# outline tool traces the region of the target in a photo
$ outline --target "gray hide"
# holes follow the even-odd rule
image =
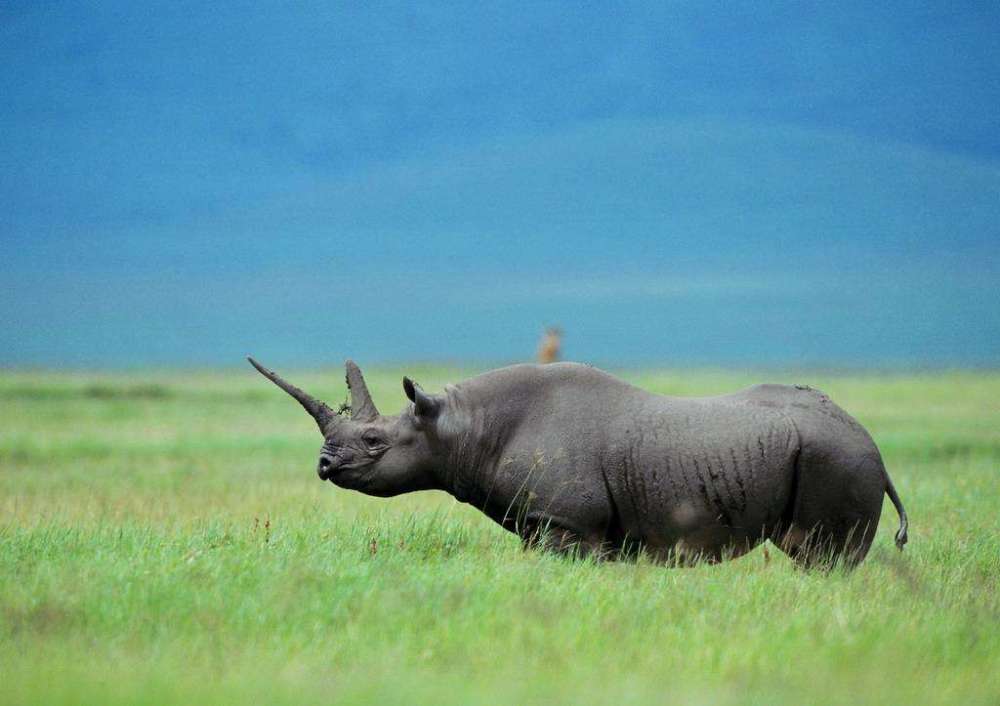
[[[250,359],[257,369],[298,400],[315,419],[325,438],[318,466],[319,477],[345,488],[384,497],[417,490],[438,488],[477,508],[530,545],[540,541],[553,548],[618,557],[643,549],[655,558],[685,561],[692,559],[716,560],[738,556],[768,538],[804,566],[839,558],[852,565],[863,559],[873,540],[886,492],[900,513],[899,548],[907,541],[906,515],[872,439],[865,429],[821,392],[801,386],[760,385],[719,397],[679,398],[651,394],[592,367],[570,363],[508,366],[447,387],[442,395],[429,395],[407,377],[402,383],[410,404],[396,417],[378,414],[356,364],[346,362],[352,400],[350,417],[335,412]]]

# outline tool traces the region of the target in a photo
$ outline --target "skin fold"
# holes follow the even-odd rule
[[[299,401],[316,421],[324,438],[317,469],[321,480],[381,498],[424,489],[442,490],[475,507],[530,545],[615,559],[642,551],[665,562],[717,561],[741,555],[769,539],[803,567],[842,561],[850,567],[863,560],[875,535],[885,493],[889,495],[901,517],[896,542],[900,550],[907,539],[907,518],[874,442],[865,429],[821,392],[804,386],[758,385],[726,396],[679,398],[648,393],[597,369],[580,364],[516,365],[491,371],[446,388],[442,395],[429,395],[407,377],[402,384],[410,404],[397,415],[380,415],[372,401],[359,368],[350,360],[345,364],[351,396],[350,415],[338,413],[250,359],[256,369]]]

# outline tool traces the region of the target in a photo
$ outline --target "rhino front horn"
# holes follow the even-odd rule
[[[378,417],[379,413],[372,400],[360,369],[352,360],[347,360],[345,364],[346,370],[346,380],[351,396],[351,418],[355,420],[364,422],[371,421]]]
[[[330,422],[337,416],[331,408],[321,401],[309,395],[297,387],[287,382],[275,373],[263,367],[252,357],[248,356],[248,360],[253,367],[264,376],[297,400],[302,406],[315,420],[321,432],[325,435]]]

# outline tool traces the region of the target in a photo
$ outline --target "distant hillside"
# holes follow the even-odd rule
[[[252,349],[278,363],[316,364],[352,355],[372,361],[450,358],[486,362],[528,358],[544,325],[563,325],[567,356],[612,364],[1000,365],[1000,59],[1000,5],[839,2],[834,4],[680,3],[468,5],[303,2],[292,5],[141,4],[112,0],[99,3],[0,3],[0,365],[226,364]]]
[[[599,122],[543,137],[505,138],[467,149],[446,149],[338,178],[291,186],[265,198],[233,201],[187,222],[72,238],[16,253],[12,293],[0,303],[7,363],[229,363],[251,348],[310,365],[353,355],[375,360],[428,359],[508,360],[530,356],[542,325],[559,321],[567,330],[567,354],[607,363],[801,364],[892,365],[1000,363],[1000,319],[995,294],[1000,216],[1000,168],[965,158],[823,132],[728,123]]]

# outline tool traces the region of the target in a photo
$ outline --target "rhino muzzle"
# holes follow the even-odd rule
[[[317,472],[320,479],[324,481],[330,480],[335,472],[337,464],[335,457],[324,452],[320,455],[317,467]]]

